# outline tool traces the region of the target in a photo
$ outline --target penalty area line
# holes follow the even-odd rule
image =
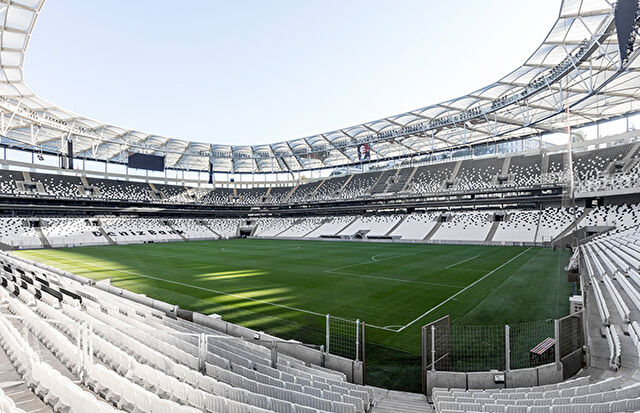
[[[434,307],[428,310],[424,313],[404,326],[397,330],[398,333],[402,331],[424,317],[440,307],[452,300],[456,297],[474,286],[494,273],[503,267],[507,265],[524,254],[532,249],[534,247],[530,247],[524,251],[523,251],[502,264],[463,289],[454,294]]]
[[[458,262],[450,265],[444,268],[447,269],[454,267],[458,265],[474,259],[480,257],[480,255],[475,255],[477,256],[471,257],[469,258]]]

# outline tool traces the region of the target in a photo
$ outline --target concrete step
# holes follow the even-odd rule
[[[432,228],[429,232],[429,233],[422,239],[426,241],[431,239],[439,229],[442,225],[442,222],[437,222]]]
[[[428,403],[425,395],[416,393],[412,393],[389,390],[385,390],[382,394],[376,394],[377,401],[375,405],[371,410],[371,413],[397,413],[401,412],[406,413],[415,413],[432,412],[433,408]]]

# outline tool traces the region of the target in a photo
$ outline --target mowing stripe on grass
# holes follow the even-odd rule
[[[508,264],[521,256],[532,249],[534,247],[529,247],[529,248],[508,260],[493,270],[486,274],[463,289],[454,294],[434,307],[433,307],[412,321],[395,331],[400,332],[402,331],[424,317],[453,299],[462,293],[471,288],[497,271]]]
[[[475,255],[477,256],[471,257],[469,258],[458,262],[454,264],[448,265],[450,266],[448,266],[444,268],[449,269],[458,265],[474,259],[480,257],[480,255]]]
[[[139,273],[123,269],[118,269],[105,266],[93,262],[89,265],[112,271],[126,273],[145,278],[201,290],[215,293],[221,295],[229,296],[250,301],[287,309],[293,311],[301,312],[325,318],[326,314],[319,313],[313,311],[271,302],[244,296],[238,294],[230,293],[186,283],[176,281]],[[55,256],[55,260],[62,260],[73,263],[86,265],[86,262]],[[367,326],[378,329],[394,332],[397,332],[392,329],[371,324],[367,324]],[[331,316],[338,319],[341,317]],[[47,255],[46,253],[42,255]]]

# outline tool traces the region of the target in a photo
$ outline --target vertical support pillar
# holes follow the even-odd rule
[[[330,352],[330,316],[328,313],[326,316],[326,321],[325,334],[326,332],[325,341],[325,350],[327,354]]]
[[[511,370],[510,347],[510,327],[509,325],[505,325],[505,371],[509,372]]]
[[[360,330],[359,332],[360,326],[360,321],[358,318],[356,321],[356,330],[355,349],[355,360],[358,361],[359,361],[359,336]]]
[[[561,357],[560,352],[560,323],[558,319],[554,319],[554,327],[555,343],[554,347],[555,351],[555,361],[557,369],[559,370],[560,368]]]

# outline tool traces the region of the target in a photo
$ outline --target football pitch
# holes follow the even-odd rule
[[[367,325],[367,379],[373,384],[409,389],[397,375],[419,369],[420,327],[444,315],[450,314],[452,325],[499,325],[560,317],[568,313],[573,284],[568,283],[564,269],[569,257],[569,252],[540,248],[355,242],[234,239],[227,240],[17,251],[16,255],[31,259],[96,280],[110,278],[113,285],[206,314],[219,313],[225,320],[286,338],[291,338],[313,344],[324,344],[325,314],[364,321]]]

